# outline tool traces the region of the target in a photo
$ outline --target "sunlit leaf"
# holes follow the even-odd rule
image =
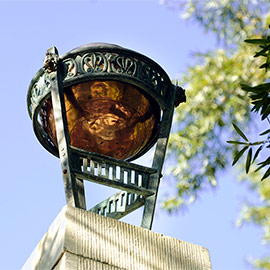
[[[250,148],[248,152],[247,158],[246,161],[246,173],[248,173],[250,168],[252,156],[252,148]]]
[[[263,148],[262,144],[257,150],[255,153],[252,163],[254,163],[254,162],[258,156],[258,155],[262,149]]]
[[[258,172],[260,170],[264,167],[266,166],[266,164],[262,164],[264,165],[260,165],[259,168],[258,166],[254,172]]]
[[[260,93],[253,95],[251,95],[250,98],[255,101],[256,99],[256,101],[259,100],[263,99],[265,97],[265,93],[263,92],[264,93]]]
[[[265,131],[260,134],[260,136],[268,134],[270,131],[270,129],[269,129]]]
[[[270,104],[267,104],[267,106],[265,110],[263,112],[263,109],[261,113],[262,117],[261,119],[263,120],[269,116],[270,112]]]
[[[269,51],[268,49],[267,58],[266,62],[269,64],[270,62],[270,49]]]
[[[248,141],[247,137],[245,135],[240,129],[241,128],[238,128],[236,124],[232,123],[234,128],[237,132],[244,140]]]
[[[242,82],[241,86],[242,90],[247,91],[249,92],[253,90],[253,87],[249,86],[250,85],[244,84]]]
[[[249,144],[245,142],[233,141],[226,141],[227,143],[234,144],[242,144],[246,145]]]
[[[263,49],[255,54],[254,57],[263,56],[267,56],[266,52],[269,50],[270,46],[270,45],[266,45],[268,46],[263,46]]]
[[[245,146],[242,150],[238,152],[234,158],[232,165],[233,166],[239,159],[244,153],[248,148],[250,146]]]
[[[253,86],[253,87],[246,84],[241,83],[241,88],[245,91],[256,93],[268,92],[270,88],[270,83],[266,83],[257,85],[258,86]]]
[[[259,164],[259,165],[263,164],[268,165],[270,164],[270,157],[267,158],[267,159],[257,164]]]
[[[260,141],[256,142],[250,143],[248,144],[254,146],[256,145],[259,145],[264,143],[264,141]]]
[[[264,45],[265,44],[267,40],[265,39],[246,39],[245,41],[246,43],[257,44],[263,44]]]
[[[268,165],[270,165],[270,157],[267,158],[267,159],[257,164],[260,166],[258,167],[257,168],[255,171],[256,172],[260,170],[264,167]]]
[[[264,69],[262,68],[268,69],[269,65],[268,63],[264,63],[264,64],[259,67],[259,68]]]
[[[270,174],[270,167],[269,167],[263,176],[261,180],[262,181],[267,178]]]

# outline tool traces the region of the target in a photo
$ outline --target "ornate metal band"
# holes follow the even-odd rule
[[[58,157],[59,155],[58,150],[54,143],[51,140],[48,135],[44,130],[38,118],[39,112],[41,107],[45,100],[49,99],[51,95],[50,91],[48,87],[49,85],[48,74],[43,71],[45,70],[40,69],[32,80],[29,88],[27,98],[27,102],[28,112],[33,122],[33,128],[36,135],[39,141],[49,152]]]
[[[91,48],[91,47],[86,50],[75,54],[73,53],[68,54],[62,58],[62,60],[67,68],[66,75],[62,85],[65,87],[81,81],[100,79],[124,81],[138,87],[155,99],[162,109],[166,108],[167,95],[167,91],[170,91],[171,82],[164,70],[157,64],[148,58],[135,52],[130,51],[117,48]]]
[[[63,87],[65,87],[81,82],[89,80],[115,80],[129,83],[138,87],[153,98],[160,105],[161,109],[165,109],[167,101],[167,92],[171,90],[172,84],[166,72],[156,63],[147,57],[136,52],[113,45],[89,45],[74,50],[61,57],[60,60],[63,64],[64,74]],[[30,85],[27,98],[29,114],[32,117],[35,110],[48,93],[46,75],[42,68],[33,79]]]

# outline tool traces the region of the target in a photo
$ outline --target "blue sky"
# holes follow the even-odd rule
[[[195,51],[203,51],[216,46],[216,40],[210,35],[206,35],[198,26],[183,22],[175,11],[169,10],[159,4],[158,0],[138,1],[89,0],[79,1],[0,1],[0,29],[1,41],[0,45],[1,59],[0,69],[1,87],[1,153],[0,162],[1,166],[0,227],[1,250],[0,255],[0,270],[18,269],[23,265],[54,219],[65,204],[64,190],[61,177],[60,162],[43,148],[36,139],[27,113],[26,96],[30,81],[42,64],[47,49],[54,44],[62,55],[74,47],[93,42],[103,42],[112,43],[135,50],[150,57],[161,65],[173,79],[194,61],[190,54]],[[219,187],[215,190],[202,193],[199,200],[186,211],[177,215],[169,215],[158,207],[153,226],[154,231],[209,248],[213,268],[218,270],[227,269],[253,269],[244,261],[247,256],[259,256],[266,253],[266,249],[260,245],[261,230],[251,225],[237,230],[233,224],[240,210],[241,201],[252,195],[245,185],[237,183],[232,172],[225,172],[219,176]],[[112,191],[100,186],[87,184],[87,202],[89,208],[107,197]],[[139,226],[141,210],[124,220]],[[160,189],[160,200],[165,192],[172,188],[164,176]],[[142,162],[147,163],[149,157],[145,157]]]

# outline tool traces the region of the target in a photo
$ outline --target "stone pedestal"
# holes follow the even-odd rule
[[[65,206],[35,249],[23,267],[22,270],[37,269],[47,270],[51,269],[58,270],[62,269],[69,270],[85,269],[98,270],[178,270],[184,269],[189,270],[207,270],[211,269],[211,265],[208,250],[202,247],[159,234],[153,232],[136,226],[131,225],[109,218],[103,217],[94,213],[76,208]]]

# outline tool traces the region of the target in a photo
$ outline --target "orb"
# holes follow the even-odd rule
[[[64,89],[64,95],[67,121],[71,145],[84,150],[101,154],[123,160],[130,159],[143,151],[155,140],[157,135],[160,121],[160,109],[153,99],[145,94],[136,87],[127,83],[116,81],[95,81],[97,80],[79,83]],[[43,128],[49,136],[53,143],[57,146],[57,142],[55,122],[51,98],[47,99],[44,103],[40,111],[40,117]]]

